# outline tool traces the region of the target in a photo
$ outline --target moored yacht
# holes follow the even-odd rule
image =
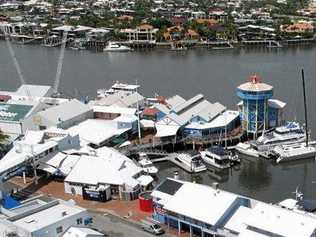
[[[141,85],[137,85],[122,83],[118,81],[116,81],[111,87],[110,89],[98,89],[97,92],[97,97],[100,98],[106,97],[109,95],[111,95],[117,93],[122,93],[131,94],[137,92],[137,90],[140,86]]]
[[[257,141],[250,142],[250,145],[256,150],[260,152],[264,152],[265,151],[270,150],[274,147],[279,145],[295,143],[299,142],[303,142],[305,139],[304,129],[296,122],[289,122],[284,125],[285,126],[277,127],[275,130],[268,132],[265,133],[256,140]]]
[[[133,51],[133,49],[127,46],[121,45],[117,43],[111,42],[109,42],[107,46],[104,48],[104,52],[126,52]]]
[[[142,169],[144,173],[151,175],[156,175],[158,173],[158,169],[154,166],[151,160],[149,160],[146,153],[140,153],[139,155],[139,159],[138,163]]]
[[[272,157],[274,157],[275,158],[277,163],[279,163],[289,161],[306,159],[311,158],[315,158],[316,154],[316,148],[311,146],[309,146],[304,143],[296,143],[298,144],[283,145],[275,147],[272,151]]]
[[[190,172],[195,173],[201,172],[206,170],[207,169],[205,165],[203,163],[201,157],[201,155],[199,154],[180,153],[175,159],[177,161],[182,165],[186,167],[182,167],[184,168]]]
[[[239,153],[249,156],[254,157],[259,157],[259,152],[252,147],[249,143],[243,142],[241,142],[237,144],[235,148]]]
[[[210,148],[204,151],[201,151],[201,157],[203,161],[207,166],[211,166],[220,169],[225,169],[231,167],[232,163],[238,161],[238,155],[233,155],[231,151],[228,151],[224,149],[221,147],[213,147],[215,148]]]

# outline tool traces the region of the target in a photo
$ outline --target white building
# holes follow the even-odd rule
[[[95,193],[100,190],[104,191],[106,196],[103,201],[109,200],[113,195],[124,200],[132,200],[137,198],[142,188],[141,185],[141,180],[137,180],[141,177],[142,169],[136,165],[133,161],[115,150],[107,147],[103,147],[95,151],[95,156],[81,156],[81,157],[64,181],[65,192],[68,193],[78,195],[82,195]],[[147,183],[146,186],[151,183]]]
[[[93,118],[93,110],[88,105],[84,104],[76,99],[73,99],[69,101],[56,106],[51,107],[45,110],[38,113],[33,119],[34,123],[38,126],[40,130],[43,130],[50,127],[56,127],[66,129],[90,118]]]
[[[70,227],[62,237],[105,237],[105,235],[99,232],[89,228],[75,227]]]
[[[37,164],[43,162],[47,159],[54,156],[61,151],[68,149],[72,149],[79,148],[80,144],[79,138],[78,134],[74,134],[64,130],[55,128],[51,128],[45,131],[28,131],[25,136],[23,140],[18,141],[14,142],[13,148],[0,160],[0,185],[2,180],[6,180],[15,175],[23,170],[26,164],[35,162],[33,163]]]
[[[88,227],[92,221],[92,219],[87,210],[76,205],[72,202],[67,202],[60,200],[51,200],[47,201],[47,198],[38,197],[38,198],[25,201],[21,205],[9,210],[1,208],[1,211],[3,215],[0,219],[0,236],[39,237],[61,237],[71,226],[80,227]]]
[[[152,191],[154,209],[153,218],[158,221],[178,230],[179,234],[183,231],[189,232],[191,237],[195,233],[203,237],[216,236],[239,237],[269,237],[273,236],[284,237],[316,237],[316,218],[309,215],[303,214],[285,209],[275,205],[265,203],[218,189],[217,187],[213,188],[205,185],[198,184],[172,179],[166,179]]]

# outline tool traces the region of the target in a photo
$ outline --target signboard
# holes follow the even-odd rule
[[[28,105],[12,104],[0,103],[0,120],[5,121],[13,121],[18,122],[25,118],[25,117],[29,112],[32,108],[33,106]]]

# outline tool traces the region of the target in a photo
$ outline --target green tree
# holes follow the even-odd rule
[[[6,140],[7,142],[8,137],[9,136],[5,135],[0,129],[0,154],[2,150],[3,152],[5,145]]]

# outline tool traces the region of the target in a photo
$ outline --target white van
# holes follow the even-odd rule
[[[142,229],[150,233],[157,235],[163,234],[165,232],[161,227],[160,225],[150,222],[146,220],[143,220],[141,221],[142,225]]]

